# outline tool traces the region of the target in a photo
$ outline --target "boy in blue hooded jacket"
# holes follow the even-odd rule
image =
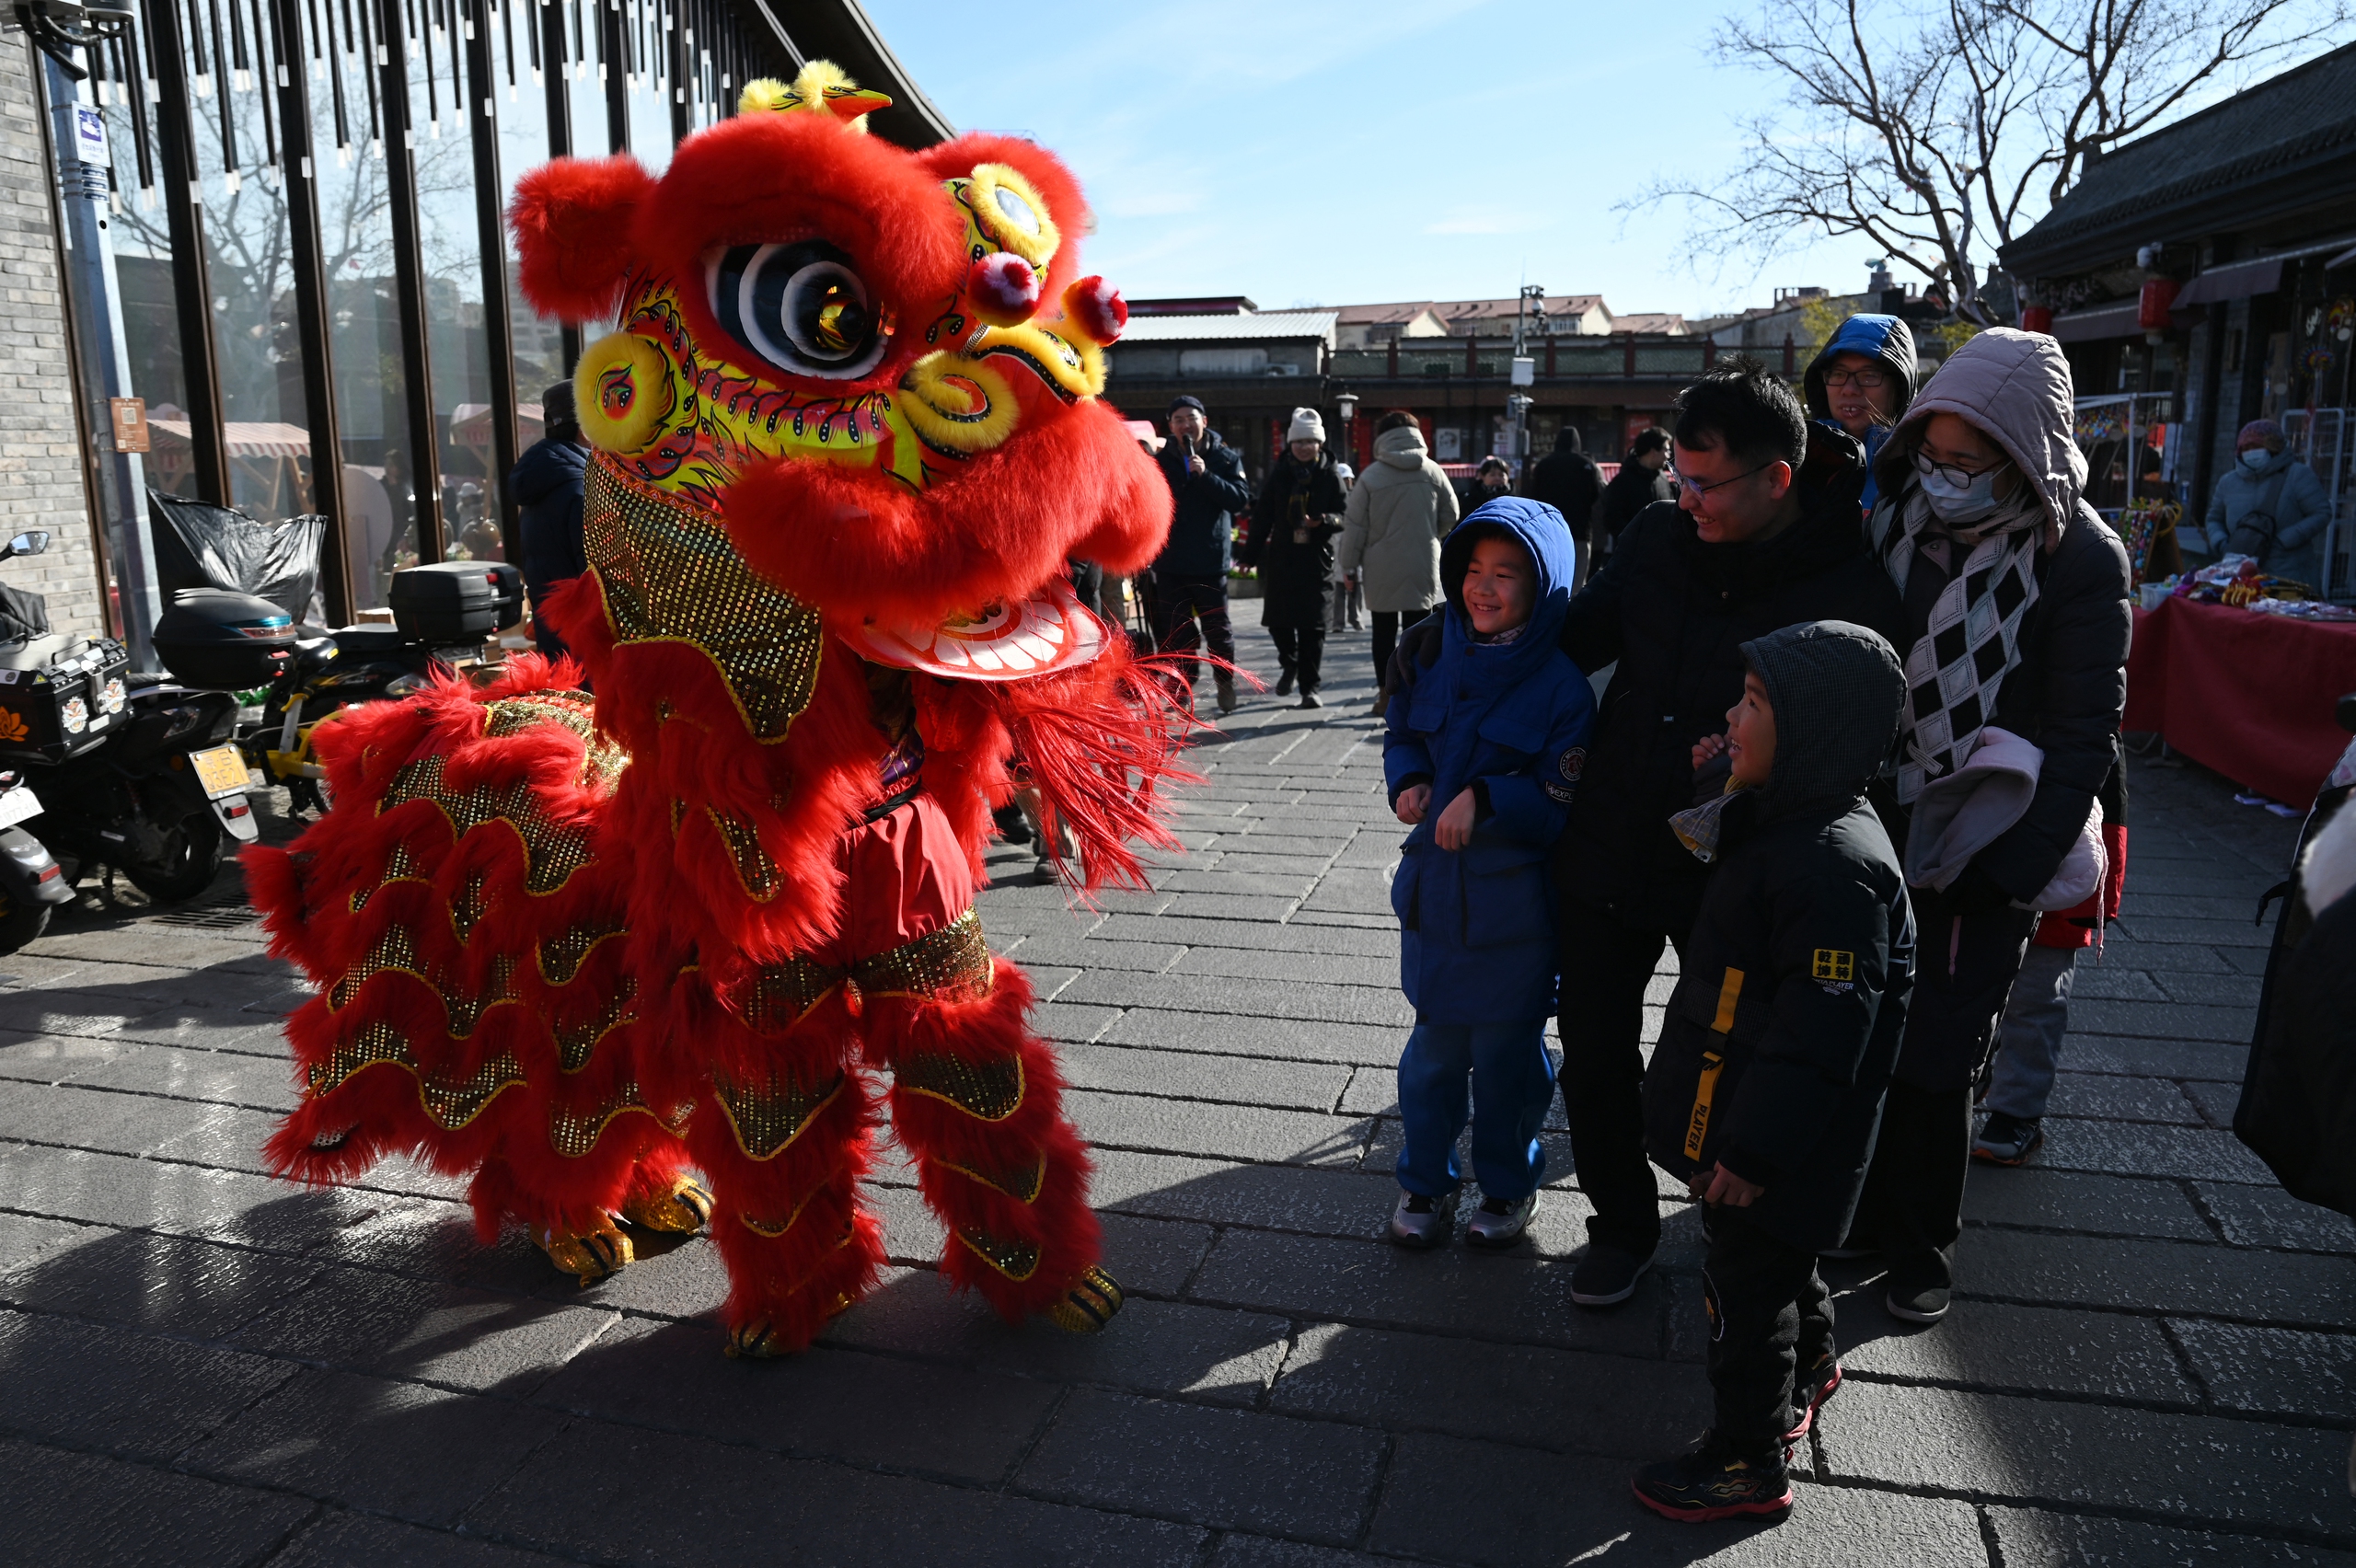
[[[1561,513],[1546,504],[1507,496],[1482,505],[1450,534],[1442,549],[1443,630],[1437,662],[1410,671],[1388,707],[1384,760],[1390,798],[1399,820],[1412,826],[1392,889],[1402,927],[1402,986],[1418,1018],[1400,1062],[1398,1089],[1404,1133],[1390,1238],[1403,1247],[1436,1247],[1449,1240],[1461,1176],[1454,1147],[1468,1120],[1467,1081],[1470,1078],[1473,1172],[1485,1199],[1467,1228],[1468,1243],[1501,1249],[1519,1242],[1535,1210],[1545,1161],[1538,1136],[1553,1088],[1542,1029],[1554,1009],[1557,964],[1547,851],[1564,826],[1584,764],[1596,706],[1588,679],[1556,645],[1575,580],[1575,544]]]

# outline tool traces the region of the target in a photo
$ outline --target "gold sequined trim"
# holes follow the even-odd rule
[[[583,1113],[551,1106],[549,1116],[549,1144],[559,1156],[570,1159],[583,1158],[594,1150],[606,1127],[620,1116],[636,1113],[654,1117],[674,1136],[683,1136],[689,1108],[682,1106],[666,1117],[645,1103],[635,1082],[625,1080],[606,1101]]]
[[[576,1073],[586,1067],[603,1039],[615,1030],[635,1020],[635,982],[624,978],[617,991],[595,1015],[575,1023],[554,1025],[552,1031],[557,1046],[560,1069],[565,1073]]]
[[[365,981],[379,972],[406,973],[422,981],[426,979],[410,928],[394,925],[382,932],[362,961],[338,979],[327,995],[329,1010],[339,1010],[349,1004]]]
[[[490,1008],[520,1000],[514,981],[516,966],[513,959],[503,955],[494,958],[489,989],[476,995],[459,989],[445,976],[428,974],[417,951],[412,932],[405,927],[387,927],[360,963],[339,978],[328,994],[330,1012],[347,1007],[368,980],[384,972],[406,974],[430,988],[444,1004],[449,1036],[458,1041],[470,1037]]]
[[[705,812],[726,845],[737,880],[748,897],[758,903],[773,899],[782,884],[780,870],[761,845],[756,829],[752,824],[708,807]]]
[[[782,1222],[773,1224],[756,1219],[751,1215],[740,1213],[739,1220],[744,1227],[762,1236],[774,1239],[786,1233],[824,1187],[822,1185],[806,1195]]]
[[[534,787],[525,780],[503,786],[484,785],[461,794],[449,790],[445,782],[445,757],[433,755],[408,764],[400,769],[377,807],[379,814],[419,800],[433,804],[451,824],[456,837],[493,824],[504,824],[516,834],[526,858],[525,887],[537,896],[560,890],[572,874],[591,863],[592,856],[589,835],[554,824]],[[461,921],[461,940],[482,910],[472,906],[462,916],[458,903],[453,903],[453,917]],[[472,905],[479,890],[470,889],[467,904]]]
[[[462,1080],[429,1074],[419,1069],[405,1036],[390,1023],[380,1021],[368,1025],[350,1042],[307,1070],[309,1094],[315,1099],[332,1091],[363,1069],[380,1065],[398,1066],[416,1078],[422,1105],[429,1117],[447,1131],[469,1124],[502,1091],[525,1082],[522,1066],[506,1051],[482,1063],[472,1075]]]
[[[805,959],[794,958],[780,963],[761,966],[743,997],[742,1009],[747,1022],[758,1029],[781,1032],[791,1027],[828,995],[842,979],[841,972]]]
[[[675,642],[692,647],[710,660],[722,677],[750,733],[764,745],[781,743],[814,691],[824,643],[818,612],[762,581],[746,566],[717,521],[646,495],[609,473],[605,455],[591,457],[584,490],[584,542],[591,572],[600,582],[608,621],[618,643]]]
[[[537,962],[542,977],[549,986],[561,986],[573,981],[589,954],[602,942],[623,935],[627,926],[618,922],[572,928],[538,944]]]
[[[489,873],[479,870],[468,877],[448,906],[454,934],[462,945],[469,940],[473,929],[488,912],[489,906],[484,895]]]
[[[941,1053],[926,1053],[903,1057],[895,1064],[895,1081],[899,1090],[943,1101],[982,1122],[1005,1121],[1022,1106],[1024,1091],[1024,1075],[1019,1055],[1010,1055],[988,1062],[976,1062]]]
[[[780,1073],[758,1088],[746,1088],[715,1074],[712,1087],[741,1150],[754,1161],[769,1161],[789,1147],[843,1090],[847,1078],[839,1071],[820,1086],[804,1086]]]
[[[849,977],[870,997],[931,996],[961,989],[986,996],[991,988],[995,963],[976,910],[969,907],[946,926],[906,944],[854,964]]]
[[[352,913],[360,913],[375,893],[397,882],[424,881],[419,874],[421,868],[406,842],[397,843],[388,856],[378,882],[375,886],[362,889],[352,895],[349,906]]]
[[[966,1176],[976,1182],[1027,1205],[1035,1201],[1043,1189],[1045,1166],[1043,1157],[1024,1166],[987,1173],[979,1170],[945,1160],[940,1162],[944,1168]]]
[[[594,697],[585,691],[545,691],[486,703],[485,736],[495,737],[513,735],[540,724],[555,723],[572,732],[584,742],[584,757],[576,781],[585,784],[593,780],[610,790],[629,761],[628,753],[595,730]]]
[[[979,1231],[960,1228],[953,1232],[958,1240],[1003,1275],[1018,1283],[1027,1280],[1035,1271],[1041,1260],[1041,1250],[1034,1244],[1004,1241]]]

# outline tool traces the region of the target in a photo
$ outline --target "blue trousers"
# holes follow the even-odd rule
[[[1447,1025],[1418,1022],[1410,1035],[1397,1072],[1404,1136],[1395,1172],[1401,1186],[1410,1192],[1437,1198],[1454,1191],[1462,1181],[1454,1146],[1470,1120],[1472,1125],[1472,1171],[1485,1197],[1515,1203],[1536,1190],[1546,1160],[1538,1136],[1551,1101],[1554,1074],[1543,1043],[1543,1017],[1507,1024]]]

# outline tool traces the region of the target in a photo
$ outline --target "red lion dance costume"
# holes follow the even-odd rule
[[[1062,1112],[1055,1058],[1024,1022],[1033,996],[1022,972],[987,948],[971,900],[990,818],[1019,755],[1050,816],[1075,831],[1088,883],[1140,881],[1127,841],[1169,842],[1154,814],[1183,721],[1062,581],[1067,556],[1134,572],[1159,550],[1172,506],[1157,471],[1096,395],[1126,308],[1101,279],[1073,277],[1086,207],[1068,170],[1028,142],[978,133],[914,155],[865,134],[864,113],[885,103],[824,65],[746,89],[741,115],[687,140],[660,180],[629,157],[555,161],[522,181],[512,212],[526,296],[560,318],[618,322],[580,362],[588,571],[548,608],[586,670],[522,655],[485,687],[447,679],[418,698],[357,709],[319,736],[336,807],[287,852],[249,851],[250,882],[278,943],[322,987],[288,1025],[307,1095],[267,1150],[283,1172],[328,1183],[404,1149],[471,1180],[479,1233],[520,1218],[556,1263],[589,1283],[631,1260],[626,1224],[676,1232],[709,1225],[728,1269],[731,1353],[792,1352],[873,1285],[883,1259],[879,1225],[858,1196],[883,1104],[949,1235],[941,1268],[1011,1319],[1042,1311],[1075,1332],[1099,1329],[1121,1301],[1099,1261],[1084,1147]]]

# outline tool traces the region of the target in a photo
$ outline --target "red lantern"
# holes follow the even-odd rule
[[[2170,311],[2181,286],[2175,279],[2154,278],[2142,284],[2139,306],[2139,328],[2147,332],[2165,332],[2171,327]]]
[[[2025,331],[2050,335],[2052,328],[2053,313],[2050,308],[2040,306],[2030,306],[2023,308],[2020,314],[2020,329]]]

